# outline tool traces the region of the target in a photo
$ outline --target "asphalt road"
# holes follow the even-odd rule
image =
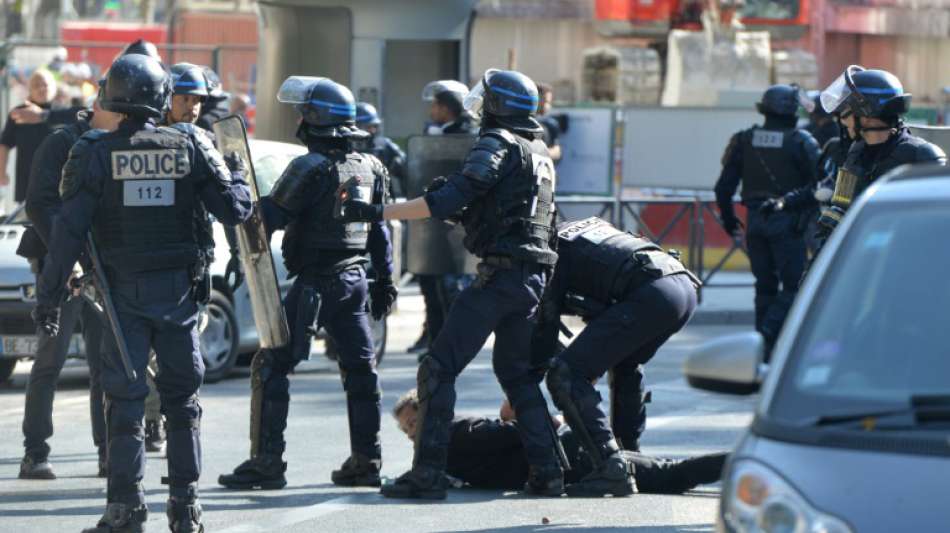
[[[442,503],[409,503],[383,499],[374,490],[337,488],[329,482],[329,474],[348,454],[345,405],[338,374],[316,347],[313,358],[292,377],[290,420],[287,438],[288,488],[278,492],[231,492],[216,486],[216,478],[244,460],[248,452],[248,374],[245,370],[222,382],[202,388],[204,467],[202,490],[206,532],[235,533],[266,531],[390,532],[481,531],[522,532],[537,531],[580,531],[689,532],[712,531],[719,493],[718,484],[681,496],[638,495],[621,499],[539,499],[508,493],[457,489]],[[0,532],[76,532],[93,524],[104,509],[105,481],[95,478],[96,458],[89,428],[85,371],[80,364],[67,369],[56,399],[51,460],[59,479],[53,482],[16,480],[22,449],[23,388],[29,365],[21,363],[12,382],[0,388]],[[734,398],[691,390],[680,372],[683,360],[690,348],[707,339],[741,329],[723,326],[691,326],[671,340],[648,367],[647,378],[653,397],[643,451],[655,455],[677,457],[729,449],[750,420],[754,398]],[[416,360],[404,351],[418,333],[422,317],[420,296],[401,298],[399,312],[391,318],[389,350],[381,368],[386,414],[402,392],[414,385]],[[490,349],[485,349],[458,380],[458,414],[495,415],[502,393],[491,372]],[[383,421],[384,474],[395,478],[411,465],[411,445],[387,414]],[[145,483],[150,511],[148,531],[165,531],[165,488],[158,483],[166,468],[161,457],[150,453]]]

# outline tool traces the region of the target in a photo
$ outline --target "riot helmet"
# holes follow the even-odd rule
[[[356,105],[356,117],[355,119],[356,125],[362,129],[366,129],[367,127],[380,126],[382,122],[378,115],[376,108],[371,104],[364,102],[358,102]]]
[[[207,87],[209,99],[216,100],[227,98],[228,94],[223,90],[221,81],[217,73],[209,67],[206,66],[202,68]]]
[[[119,54],[122,55],[135,54],[144,55],[152,58],[161,63],[162,59],[155,44],[140,38],[126,46],[126,48]]]
[[[543,131],[540,125],[532,116],[537,110],[539,99],[537,86],[534,81],[519,72],[490,69],[483,76],[472,88],[466,96],[464,102],[465,109],[474,115],[484,114],[486,119],[495,120],[503,126],[518,130],[539,133]]]
[[[277,98],[280,103],[292,104],[302,117],[301,128],[298,132],[298,137],[365,138],[370,134],[355,127],[356,111],[355,100],[351,91],[346,87],[327,78],[300,76],[289,76],[279,88]]]
[[[873,69],[869,70],[853,64],[847,68],[844,73],[822,92],[821,97],[822,106],[827,112],[840,114],[851,113],[860,118],[875,118],[894,125],[900,122],[900,116],[908,112],[910,108],[911,95],[905,92],[899,79],[888,71]]]
[[[209,95],[207,82],[201,67],[190,63],[177,63],[170,68],[173,92],[174,95],[188,95],[199,96],[206,99]]]
[[[171,92],[171,85],[169,76],[158,61],[149,56],[134,53],[121,56],[111,66],[101,91],[100,104],[103,109],[117,113],[127,114],[137,118],[161,118],[167,108]]]
[[[779,84],[770,87],[764,92],[760,101],[756,105],[758,112],[764,115],[793,116],[797,113],[800,104],[799,97],[799,88],[791,85]]]

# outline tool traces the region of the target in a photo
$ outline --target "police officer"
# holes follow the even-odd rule
[[[393,197],[406,197],[406,155],[398,145],[389,138],[379,133],[382,122],[374,105],[358,101],[356,109],[356,126],[370,134],[369,138],[358,143],[358,149],[363,152],[372,154],[384,164],[392,181]]]
[[[54,479],[55,475],[48,460],[50,448],[46,441],[53,433],[52,411],[56,384],[66,359],[77,320],[81,320],[87,361],[90,377],[90,411],[94,444],[98,450],[98,475],[105,478],[107,470],[107,441],[102,388],[100,380],[101,366],[99,353],[103,330],[101,320],[93,308],[76,295],[70,295],[62,305],[61,328],[57,336],[38,335],[39,344],[26,389],[23,425],[25,455],[21,463],[19,477],[23,479]],[[53,133],[40,144],[33,162],[26,198],[25,208],[32,225],[24,234],[21,250],[32,235],[36,250],[26,254],[37,267],[38,275],[50,242],[53,222],[61,207],[59,188],[60,178],[71,148],[80,137],[92,128],[110,131],[118,125],[119,115],[101,109],[95,101],[92,112],[84,111],[77,122]]]
[[[150,57],[161,63],[162,59],[155,44],[149,41],[140,38],[134,41],[125,47],[119,55],[137,54]]]
[[[463,107],[463,100],[469,89],[463,84],[455,80],[438,80],[429,83],[424,87],[422,95],[423,101],[429,102],[429,121],[424,134],[429,135],[459,134],[476,135],[478,128],[477,120]],[[428,351],[443,326],[447,314],[459,292],[472,282],[470,275],[444,274],[416,274],[425,303],[425,318],[424,327],[419,339],[409,349],[410,353],[417,351],[421,352],[420,359]]]
[[[806,109],[809,115],[809,119],[804,129],[810,133],[818,143],[820,147],[824,150],[828,142],[840,136],[840,126],[834,115],[825,111],[820,102],[820,91],[810,91],[802,95],[806,97],[803,103],[807,104]]]
[[[267,231],[286,228],[282,248],[287,271],[296,278],[283,304],[291,329],[291,343],[285,348],[260,351],[252,364],[253,381],[259,381],[260,411],[252,428],[252,449],[259,451],[229,474],[219,477],[219,483],[231,489],[284,487],[286,464],[282,459],[289,404],[289,375],[299,362],[309,357],[312,333],[323,326],[337,347],[342,380],[347,400],[351,456],[330,476],[334,484],[348,486],[379,486],[381,460],[380,431],[380,392],[367,313],[368,282],[366,274],[367,250],[376,276],[371,292],[371,312],[378,320],[388,313],[398,294],[392,280],[392,254],[389,233],[385,223],[345,223],[334,216],[339,207],[335,193],[341,183],[356,175],[365,180],[360,192],[372,205],[382,207],[388,186],[386,169],[376,157],[353,150],[351,142],[369,137],[355,126],[356,107],[351,90],[329,79],[293,76],[284,81],[277,96],[280,102],[294,104],[301,117],[296,137],[308,147],[309,153],[293,160],[261,203]]]
[[[806,260],[804,233],[810,208],[815,204],[814,187],[818,180],[818,160],[821,148],[809,132],[795,128],[799,103],[798,88],[787,85],[775,85],[766,90],[757,108],[765,117],[764,126],[755,126],[733,135],[723,157],[723,168],[715,187],[716,197],[725,230],[736,237],[741,223],[734,213],[732,197],[742,183],[741,201],[748,209],[748,227],[746,233],[749,260],[755,280],[755,327],[763,336],[769,349],[775,340],[796,293]]]
[[[110,362],[102,368],[109,436],[109,470],[106,511],[97,526],[86,533],[142,532],[147,516],[144,494],[143,400],[147,393],[145,371],[150,349],[156,351],[159,367],[157,383],[168,424],[168,520],[172,532],[197,532],[202,530],[197,485],[201,466],[199,435],[201,409],[197,394],[204,368],[198,346],[196,328],[198,308],[194,296],[192,269],[200,256],[193,223],[195,207],[202,204],[223,223],[232,225],[247,219],[252,205],[239,160],[232,155],[226,161],[210,144],[176,130],[153,125],[164,114],[171,91],[169,78],[161,64],[147,56],[129,53],[113,62],[100,97],[101,108],[124,115],[115,132],[89,131],[75,144],[64,169],[61,187],[63,205],[52,232],[52,254],[41,275],[34,317],[44,334],[56,334],[60,297],[69,272],[81,253],[89,231],[98,249],[126,343],[134,380],[127,379],[116,339],[107,335],[102,357]]]
[[[229,104],[230,94],[223,90],[221,81],[217,73],[209,67],[202,67],[205,78],[208,94],[207,98],[202,103],[199,116],[196,125],[206,130],[211,131],[213,124],[231,114]]]
[[[534,361],[543,361],[555,355],[561,314],[572,314],[582,316],[588,324],[568,347],[551,361],[546,381],[553,400],[594,461],[595,470],[567,488],[568,495],[600,496],[607,494],[622,496],[632,494],[637,489],[619,449],[639,451],[639,439],[645,427],[646,415],[644,401],[643,368],[670,337],[684,327],[696,309],[699,281],[679,261],[645,238],[622,232],[603,220],[593,217],[581,221],[561,223],[558,227],[558,263],[544,296],[541,315],[532,346]],[[609,370],[611,374],[611,424],[599,406],[601,397],[592,384]]]
[[[531,466],[526,490],[532,493],[555,496],[563,493],[563,472],[557,460],[553,434],[549,425],[547,407],[539,387],[540,376],[531,369],[529,349],[532,318],[557,255],[550,246],[554,232],[554,165],[541,138],[543,130],[532,116],[539,104],[536,84],[526,76],[514,71],[488,70],[466,97],[466,109],[474,113],[484,108],[481,132],[460,170],[434,184],[423,197],[385,207],[349,199],[344,205],[344,215],[348,220],[423,219],[459,220],[465,227],[465,247],[481,259],[478,279],[459,295],[429,353],[420,363],[417,379],[422,413],[412,469],[381,490],[387,497],[445,499],[446,446],[456,398],[455,379],[475,356],[492,332],[495,336],[493,367],[498,380],[518,414],[527,459]]]
[[[819,238],[823,240],[829,236],[851,204],[874,180],[901,165],[926,163],[946,165],[946,154],[939,147],[911,134],[901,117],[910,110],[911,95],[905,92],[899,79],[889,72],[882,70],[867,70],[859,66],[851,66],[821,94],[821,102],[826,111],[847,117],[855,138],[837,175],[834,192],[830,205],[823,209],[819,221]]]

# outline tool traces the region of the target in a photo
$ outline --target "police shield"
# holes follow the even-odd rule
[[[411,273],[429,275],[474,273],[478,260],[463,247],[464,229],[460,226],[455,226],[433,219],[408,222],[407,269]],[[439,135],[435,136],[412,136],[408,142],[407,194],[409,198],[421,197],[433,179],[458,171],[475,141],[475,137],[468,135]]]
[[[278,280],[259,204],[259,193],[243,121],[238,116],[229,116],[214,124],[213,128],[219,151],[225,154],[235,152],[240,156],[248,170],[247,176],[254,205],[253,213],[246,221],[236,227],[241,260],[245,272],[252,309],[262,348],[277,348],[287,345],[290,340],[289,326],[281,302]]]
[[[910,128],[912,134],[919,137],[940,147],[945,153],[950,153],[950,127],[928,126],[911,125]]]

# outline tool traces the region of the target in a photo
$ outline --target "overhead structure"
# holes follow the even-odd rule
[[[296,116],[291,106],[279,105],[274,96],[282,81],[290,75],[325,76],[349,86],[358,100],[370,102],[380,110],[387,136],[402,137],[423,131],[427,105],[421,99],[421,90],[427,82],[437,79],[458,79],[467,84],[468,42],[469,29],[476,0],[260,0],[260,45],[258,69],[257,137],[292,142],[296,126]]]

